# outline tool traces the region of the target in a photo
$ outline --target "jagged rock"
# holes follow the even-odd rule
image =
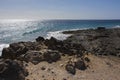
[[[36,42],[17,42],[19,43],[15,43],[9,44],[11,45],[7,48],[4,48],[2,51],[2,56],[3,58],[16,59],[20,57],[20,56],[24,54],[29,50],[40,50],[42,48],[42,44],[40,44]]]
[[[57,40],[56,38],[52,37],[48,40],[47,38],[45,41],[46,46],[47,45],[49,49],[56,50],[57,50],[62,47],[60,46],[63,46],[63,41]]]
[[[84,60],[88,62],[90,62],[90,59],[87,57],[85,57]]]
[[[14,59],[18,57],[23,54],[24,54],[29,50],[21,43],[14,43],[10,44],[10,47],[6,48],[3,49],[2,53],[2,57],[5,58]]]
[[[43,37],[39,36],[40,37],[36,38],[36,41],[39,42],[43,42],[45,39]]]
[[[120,44],[120,30],[119,28],[115,29],[117,28],[107,29],[98,27],[100,28],[96,29],[92,29],[84,30],[80,30],[76,31],[68,32],[69,34],[72,33],[73,33],[73,35],[65,40],[67,42],[79,44],[81,44],[85,49],[86,50],[91,53],[98,55],[112,55],[117,56],[120,52],[120,45],[117,44]]]
[[[80,59],[78,59],[75,63],[75,67],[78,69],[83,70],[87,69],[86,65],[84,61]]]
[[[46,61],[50,62],[54,62],[60,59],[61,57],[59,52],[57,51],[52,50],[48,50],[48,51],[44,53],[44,57]]]
[[[7,48],[3,48],[2,53],[2,57],[4,58],[8,58],[12,59],[15,58],[16,55],[15,54],[14,50],[9,47]]]
[[[53,37],[52,36],[49,40],[47,39],[46,38],[45,44],[49,46],[50,45],[55,45],[57,43],[57,39]]]
[[[32,62],[33,64],[37,64],[42,61],[44,60],[43,55],[40,51],[33,51],[31,50],[27,52],[26,53],[24,56],[24,60],[28,62]]]
[[[5,60],[0,60],[0,80],[25,80],[25,76],[29,75],[28,74],[27,70],[25,69],[22,62],[15,60],[14,61],[9,59]]]
[[[69,62],[65,67],[65,68],[67,71],[68,72],[74,75],[75,75],[76,71],[75,66],[73,64],[69,64]]]
[[[59,51],[66,54],[71,55],[75,55],[75,54],[83,56],[81,55],[83,55],[82,51],[86,51],[85,50],[82,46],[81,44],[69,43],[65,42],[62,47],[61,45],[61,48],[58,48]]]
[[[97,27],[97,30],[105,30],[107,28],[103,27]]]

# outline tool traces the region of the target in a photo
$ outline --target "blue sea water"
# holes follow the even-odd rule
[[[90,28],[105,27],[107,28],[120,27],[120,20],[43,20],[45,21],[37,20],[29,20],[31,21],[27,20],[20,21],[4,20],[0,20],[0,52],[2,51],[3,47],[7,47],[8,45],[9,44],[14,42],[23,41],[29,41],[33,40],[39,36],[44,36],[42,37],[48,38],[52,36],[57,36],[56,38],[62,39],[62,38],[64,39],[65,36],[66,35],[60,35],[59,31],[67,30],[78,29],[86,29]],[[62,36],[63,36],[64,36],[63,38]]]

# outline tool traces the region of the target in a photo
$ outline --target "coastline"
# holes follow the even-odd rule
[[[91,52],[97,55],[112,55],[120,57],[120,53],[119,53],[120,51],[119,50],[120,46],[117,44],[120,44],[120,28],[107,28],[107,29],[104,27],[99,27],[96,29],[91,29],[83,30],[69,31],[65,31],[62,33],[67,34],[73,34],[72,36],[68,37],[65,41],[73,43],[82,44],[83,47],[84,45],[84,48],[90,52]]]
[[[120,56],[118,52],[120,51],[120,46],[117,44],[120,44],[120,28],[108,29],[107,29],[103,27],[99,27],[96,29],[76,30],[70,31],[66,31],[62,32],[58,31],[55,33],[60,34],[58,33],[73,34],[69,36],[67,36],[67,39],[63,40],[57,40],[56,38],[52,37],[50,39],[46,39],[40,36],[33,41],[24,42],[24,41],[16,43],[11,43],[8,47],[3,49],[3,53],[1,58],[0,59],[0,79],[6,79],[8,78],[14,80],[31,80],[35,79],[36,80],[40,79],[57,80],[80,80],[78,79],[87,80],[91,80],[89,79],[96,80],[100,80],[104,79],[107,80],[112,79],[119,80],[120,64]],[[18,71],[19,72],[11,72],[15,70],[14,69]],[[7,67],[7,69],[6,70],[6,65],[12,67]],[[15,75],[18,77],[11,77]]]

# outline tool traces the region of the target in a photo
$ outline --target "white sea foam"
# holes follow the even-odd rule
[[[65,34],[61,33],[64,31],[56,31],[52,32],[48,32],[47,36],[44,38],[49,39],[52,37],[53,37],[59,40],[64,40],[68,37],[72,35],[70,34]]]
[[[79,29],[72,29],[59,31],[48,32],[47,34],[48,35],[44,37],[47,39],[51,39],[49,38],[53,37],[59,40],[64,40],[68,38],[68,37],[72,35],[73,34],[64,34],[61,32],[67,31],[71,31],[82,30],[89,29],[87,28],[83,28]]]
[[[0,44],[0,55],[1,57],[3,48],[8,47],[9,47],[9,44]]]
[[[112,28],[120,28],[120,25],[117,25]]]

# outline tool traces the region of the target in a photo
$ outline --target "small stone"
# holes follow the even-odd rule
[[[85,70],[87,68],[85,62],[81,60],[77,60],[77,62],[75,62],[75,67],[81,70]]]
[[[84,61],[90,62],[90,59],[87,57],[83,58],[86,60]]]
[[[65,67],[68,72],[74,75],[75,75],[76,71],[75,66],[71,64],[67,64],[66,67]]]
[[[64,65],[65,64],[60,64],[60,67],[63,67]]]
[[[45,70],[46,68],[45,67],[41,67],[41,70]]]
[[[68,80],[65,78],[63,78],[63,80]]]
[[[42,79],[43,78],[46,76],[42,75]]]

